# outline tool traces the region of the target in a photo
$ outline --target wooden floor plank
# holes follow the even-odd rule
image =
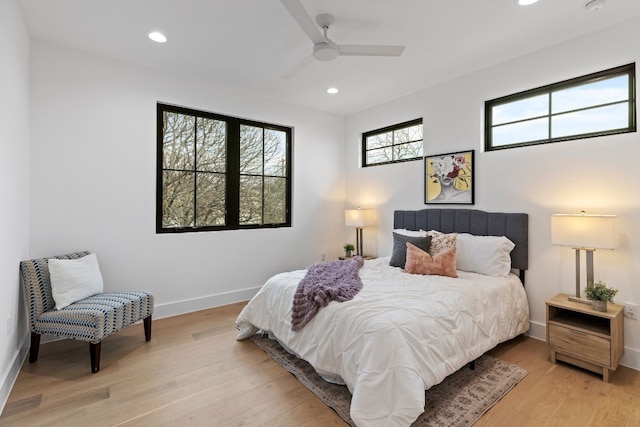
[[[338,416],[251,342],[234,340],[237,333],[234,322],[244,302],[154,321],[152,341],[145,343],[142,325],[134,325],[106,339],[102,346],[101,370],[96,375],[90,372],[88,343],[65,340],[42,344],[37,363],[23,365],[0,419],[0,426],[154,426],[251,426],[308,427],[347,426]],[[637,426],[640,419],[640,372],[620,366],[607,385],[600,376],[563,363],[551,364],[546,343],[527,337],[520,337],[495,347],[489,354],[527,369],[528,375],[476,423],[474,427],[529,426],[551,427],[618,426]]]

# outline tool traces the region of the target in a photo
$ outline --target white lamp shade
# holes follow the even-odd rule
[[[345,225],[353,227],[363,227],[375,224],[374,223],[373,218],[373,210],[369,209],[354,209],[350,210],[345,210]]]
[[[553,214],[551,218],[551,230],[552,244],[558,245],[569,246],[577,248],[612,249],[618,247],[618,234],[616,228],[616,215],[573,214]]]

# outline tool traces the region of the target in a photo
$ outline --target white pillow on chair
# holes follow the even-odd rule
[[[90,254],[78,259],[49,259],[48,262],[52,292],[53,298],[56,304],[55,308],[59,310],[75,302],[90,296],[103,292],[103,282],[96,254]]]

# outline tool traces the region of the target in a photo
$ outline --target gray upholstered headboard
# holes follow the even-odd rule
[[[524,284],[524,271],[528,269],[528,214],[522,213],[499,213],[468,209],[424,209],[415,211],[401,210],[394,211],[394,229],[425,230],[436,230],[446,233],[454,232],[490,236],[505,236],[515,243],[515,247],[511,253],[512,268],[520,270],[520,277]]]

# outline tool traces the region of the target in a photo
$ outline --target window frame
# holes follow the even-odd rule
[[[393,137],[395,131],[419,125],[423,125],[423,118],[419,118],[397,124],[374,130],[362,133],[361,153],[362,159],[362,167],[367,167],[376,166],[399,163],[411,161],[421,160],[424,158],[424,154],[418,157],[375,163],[367,163],[367,152],[372,150],[367,150],[367,138],[380,134],[391,132]],[[390,146],[394,152],[393,148],[397,145],[402,145],[408,143],[395,144],[392,139],[392,143]],[[422,142],[424,145],[424,130],[423,132]]]
[[[291,227],[292,209],[292,164],[293,128],[285,126],[219,114],[180,106],[157,102],[157,110],[156,123],[157,127],[156,144],[157,153],[156,158],[156,234],[251,229],[261,229]],[[225,224],[187,227],[163,227],[163,206],[164,136],[163,130],[164,118],[164,112],[169,112],[226,122],[225,193]],[[264,130],[284,131],[286,140],[285,194],[285,221],[282,223],[240,224],[240,171],[240,128],[243,125],[262,128]],[[263,210],[264,208],[264,178],[273,175],[265,175],[263,163],[263,188]],[[197,207],[196,196],[194,198],[194,217]],[[197,166],[194,162],[194,174],[198,171]],[[194,180],[194,193],[198,182]]]
[[[485,127],[484,131],[485,151],[493,151],[535,145],[582,139],[627,133],[636,132],[636,89],[635,62],[625,65],[574,78],[490,100],[485,102]],[[507,124],[520,123],[535,119],[549,118],[548,131],[549,137],[532,141],[521,142],[496,146],[492,146],[492,132],[494,128],[493,121],[493,108],[497,106],[511,103],[542,95],[551,95],[552,93],[623,75],[627,75],[629,79],[627,103],[629,103],[628,114],[628,127],[602,131],[588,132],[557,137],[551,137],[551,118],[558,115],[604,107],[621,103],[620,101],[610,102],[554,113],[550,112],[552,105],[549,101],[549,111],[544,115],[500,124],[499,126]]]

